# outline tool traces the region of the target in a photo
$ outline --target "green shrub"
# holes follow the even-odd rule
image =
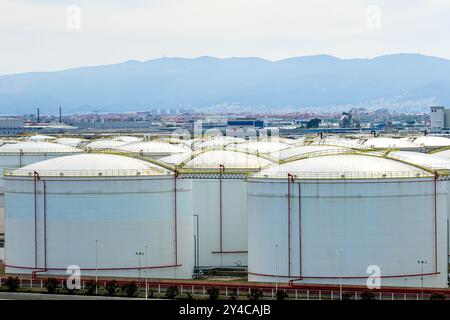
[[[95,281],[93,280],[90,280],[85,283],[86,292],[89,295],[93,295],[96,291],[97,285]]]
[[[174,299],[179,293],[179,289],[178,286],[169,286],[166,291],[166,297],[170,299]]]
[[[133,297],[136,295],[138,287],[137,286],[136,282],[133,281],[133,282],[126,283],[122,285],[121,290],[129,297]]]
[[[214,287],[212,287],[207,290],[207,291],[210,300],[217,300],[219,296],[219,292],[220,292],[218,288]]]
[[[230,300],[237,300],[238,298],[238,288],[234,287],[236,288],[232,288],[230,295]]]
[[[47,290],[49,294],[51,294],[55,293],[58,285],[58,283],[57,279],[53,278],[49,278],[45,281],[44,285]]]
[[[251,300],[257,300],[264,296],[262,290],[256,288],[252,288],[250,291],[249,295],[248,293],[248,298]]]
[[[116,280],[112,280],[107,282],[105,288],[109,296],[113,296],[117,291],[118,287],[118,284]]]
[[[282,290],[278,290],[276,293],[276,299],[279,300],[284,300],[288,298],[288,294],[284,291]]]
[[[361,301],[362,300],[375,300],[375,296],[374,293],[373,293],[369,291],[365,291],[360,294]]]
[[[18,277],[8,277],[6,281],[5,280],[5,285],[8,289],[8,291],[13,292],[17,291],[20,285],[20,282]]]
[[[446,296],[444,294],[436,293],[432,293],[434,294],[430,295],[430,300],[446,300]]]

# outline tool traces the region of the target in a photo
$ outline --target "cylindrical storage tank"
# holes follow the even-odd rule
[[[106,139],[98,139],[100,140],[95,140],[90,142],[85,145],[85,149],[88,151],[95,151],[110,150],[124,145],[128,143],[123,141],[118,140]]]
[[[370,279],[379,279],[381,286],[419,287],[423,275],[425,287],[447,287],[447,186],[445,178],[400,161],[362,154],[343,154],[308,158],[265,169],[248,179],[248,219],[249,281],[292,282],[298,284],[366,285],[375,283]],[[422,265],[417,262],[427,261]]]
[[[116,155],[98,154],[85,154],[58,158],[37,163],[6,173],[5,205],[6,213],[6,273],[31,273],[37,271],[43,274],[64,274],[69,265],[79,266],[83,275],[117,277],[143,277],[146,269],[148,277],[189,279],[192,275],[193,263],[193,241],[192,182],[188,179],[179,179],[170,171],[141,160]]]
[[[56,143],[67,146],[79,148],[83,143],[85,140],[81,138],[71,137],[62,137],[55,140]]]
[[[247,185],[244,180],[247,174],[258,171],[273,163],[269,160],[240,152],[221,150],[211,150],[213,151],[197,152],[182,158],[175,155],[159,160],[172,164],[178,160],[177,166],[181,173],[181,177],[193,179],[194,199],[194,216],[196,244],[196,265],[200,267],[247,267]]]
[[[34,135],[29,137],[28,136],[28,141],[35,142],[52,142],[56,140],[57,138],[52,136],[44,135]]]
[[[189,151],[188,147],[182,147],[182,145],[175,145],[168,143],[164,142],[152,141],[147,141],[143,142],[139,142],[118,146],[115,150],[122,152],[135,154],[144,158],[157,160],[161,158],[169,156],[174,154],[183,153]]]
[[[297,160],[297,158],[307,157],[313,155],[322,155],[338,153],[352,152],[352,149],[347,148],[343,147],[328,145],[306,145],[302,146],[293,146],[290,148],[285,149],[273,152],[269,154],[274,160],[286,162],[293,160]]]
[[[375,149],[390,149],[411,150],[421,150],[421,145],[415,143],[410,141],[398,138],[382,137],[378,137],[376,138],[371,138],[364,141],[362,145]]]
[[[388,157],[411,163],[417,165],[425,167],[430,170],[435,170],[439,173],[447,175],[450,171],[450,159],[438,156],[436,155],[439,153],[433,154],[421,153],[417,152],[403,151],[397,151],[388,153]],[[447,225],[449,225],[450,215],[450,192],[446,195],[448,196],[447,207]],[[450,237],[448,237],[448,247],[450,250]],[[450,251],[447,255],[450,263]],[[450,183],[450,180],[447,179],[447,183]]]
[[[418,145],[422,146],[428,150],[436,149],[437,148],[446,147],[450,146],[450,139],[446,137],[434,136],[420,136],[416,137],[412,136],[413,137],[409,137],[403,138],[403,139],[414,143]]]
[[[0,146],[0,223],[0,234],[4,234],[4,187],[3,172],[5,168],[14,169],[40,161],[57,157],[74,154],[82,152],[81,150],[72,147],[64,146],[59,144],[46,142],[19,142],[17,143],[9,143]]]

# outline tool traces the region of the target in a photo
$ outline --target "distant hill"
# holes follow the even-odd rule
[[[341,59],[326,55],[298,57],[275,61],[270,61],[258,58],[233,58],[221,59],[210,57],[201,57],[192,59],[180,58],[161,58],[143,62],[129,61],[119,64],[78,68],[55,72],[39,72],[0,76],[0,113],[32,113],[38,105],[43,112],[56,112],[57,106],[62,105],[65,112],[148,110],[154,108],[207,107],[225,103],[238,103],[245,106],[257,106],[280,107],[289,106],[302,107],[352,104],[379,99],[394,97],[401,100],[418,100],[431,98],[438,104],[450,105],[450,60],[415,54],[396,54],[369,59]]]

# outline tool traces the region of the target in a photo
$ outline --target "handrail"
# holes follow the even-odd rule
[[[151,168],[149,169],[110,169],[88,170],[39,170],[39,174],[44,177],[104,177],[147,176],[154,176],[169,175],[169,173],[161,170],[157,168]],[[17,177],[33,177],[33,170],[31,169],[28,170],[18,169],[13,170],[9,169],[4,169],[4,176]]]
[[[339,172],[307,172],[293,173],[293,175],[297,180],[300,179],[308,180],[313,179],[328,179],[332,180],[337,179],[345,180],[352,179],[379,179],[402,178],[428,178],[433,177],[433,174],[429,172],[420,170],[412,170],[408,171],[372,171],[350,172],[345,171]],[[251,179],[281,179],[285,180],[286,175],[285,171],[273,174],[267,175],[260,174],[256,174],[251,177]]]

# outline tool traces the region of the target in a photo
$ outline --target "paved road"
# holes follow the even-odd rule
[[[119,297],[97,296],[89,296],[71,295],[51,294],[29,293],[0,292],[0,300],[128,300],[131,298]],[[143,299],[138,299],[134,298],[133,300],[145,300]]]

